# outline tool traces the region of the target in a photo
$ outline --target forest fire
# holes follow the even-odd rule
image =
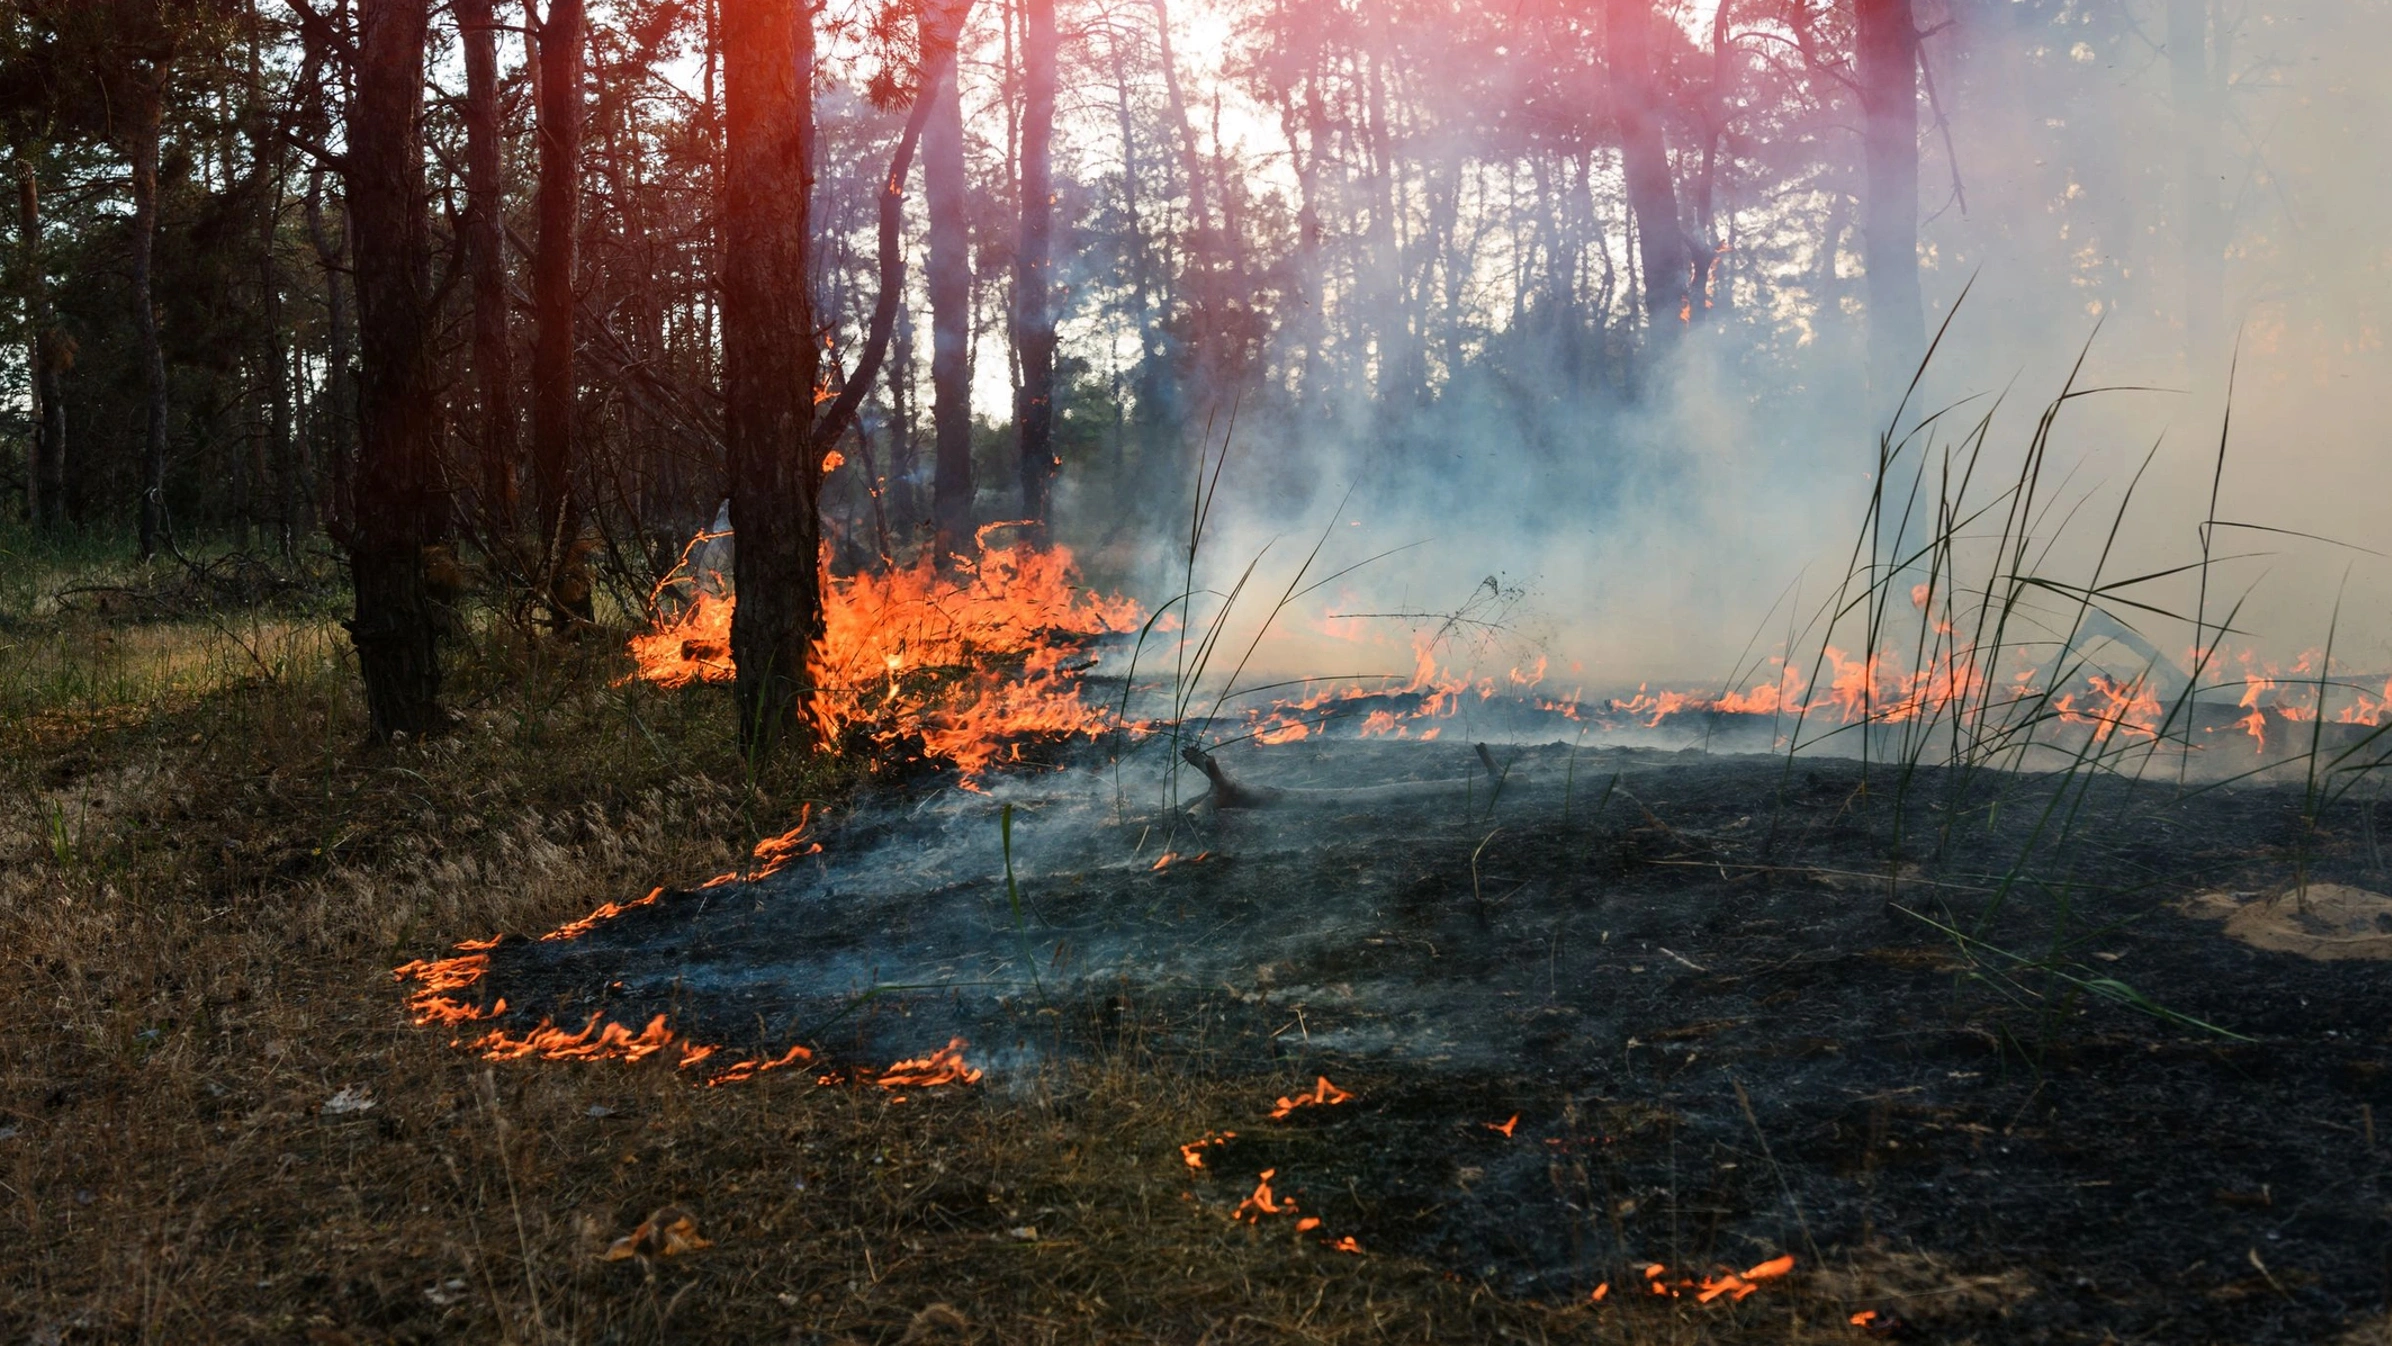
[[[918,739],[926,756],[954,765],[968,780],[1014,754],[1023,740],[1097,736],[1113,726],[1110,712],[1083,699],[1081,677],[1096,661],[1085,649],[1095,637],[1134,631],[1144,614],[1132,600],[1101,595],[1079,584],[1072,555],[1062,547],[987,546],[987,538],[1003,524],[982,528],[980,551],[945,571],[932,559],[825,580],[825,632],[815,648],[813,709],[820,734],[833,741],[854,728],[887,747]],[[687,590],[687,607],[629,642],[636,676],[663,687],[730,680],[736,675],[729,642],[735,597],[720,594],[720,579],[678,574],[658,591]]]
[[[451,1044],[495,1062],[534,1059],[589,1062],[607,1060],[636,1063],[673,1050],[677,1069],[690,1070],[722,1054],[722,1047],[678,1035],[664,1014],[654,1014],[637,1032],[600,1011],[572,1032],[547,1018],[523,1033],[495,1026],[472,1040],[456,1039]],[[451,957],[414,960],[393,969],[393,980],[417,984],[405,1002],[416,1026],[457,1025],[505,1016],[509,1005],[503,996],[484,1006],[463,995],[488,976],[491,953],[502,941],[492,938],[460,942]],[[867,1077],[889,1089],[977,1083],[984,1073],[964,1060],[965,1040],[958,1037],[928,1056],[898,1061]],[[755,846],[756,868],[711,879],[703,888],[766,877],[797,856],[821,852],[821,845],[806,837],[813,813],[808,805],[796,826]],[[811,1064],[816,1054],[803,1044],[793,1044],[779,1055],[744,1057],[701,1076],[708,1087],[740,1083],[769,1072]],[[660,887],[631,902],[610,902],[539,937],[539,944],[575,941],[634,910],[657,907],[668,891]],[[839,1082],[839,1074],[821,1076],[824,1084]]]

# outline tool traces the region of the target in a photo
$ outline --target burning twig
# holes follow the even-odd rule
[[[1336,1086],[1324,1076],[1318,1076],[1313,1090],[1307,1094],[1298,1094],[1293,1097],[1281,1096],[1269,1115],[1272,1120],[1284,1120],[1299,1108],[1310,1106],[1331,1106],[1349,1101],[1353,1094]]]

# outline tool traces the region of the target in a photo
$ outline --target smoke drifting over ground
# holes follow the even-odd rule
[[[1845,198],[1861,190],[1856,137],[1832,94],[1812,124],[1817,162],[1799,173],[1741,158],[1730,135],[1715,309],[1673,340],[1652,339],[1636,368],[1568,358],[1516,294],[1544,257],[1536,244],[1483,236],[1442,284],[1470,315],[1422,362],[1427,388],[1394,400],[1369,372],[1388,350],[1322,358],[1344,381],[1300,370],[1310,327],[1283,309],[1266,387],[1215,414],[1213,448],[1230,454],[1195,567],[1201,586],[1223,593],[1261,556],[1239,612],[1258,621],[1325,528],[1327,540],[1305,583],[1391,549],[1278,614],[1256,660],[1276,673],[1408,672],[1414,636],[1445,629],[1444,662],[1493,672],[1545,654],[1551,682],[1609,692],[1648,681],[1713,686],[1750,672],[1739,661],[1828,638],[1815,619],[1847,575],[1887,426],[1897,425],[1891,508],[1920,514],[1875,560],[1930,531],[1947,452],[1956,483],[1978,418],[1991,413],[1966,505],[1998,507],[1969,526],[1989,536],[2053,398],[2077,391],[2052,420],[2043,453],[2031,568],[2070,583],[2149,574],[2199,561],[2216,494],[2203,626],[2237,612],[2226,642],[2289,666],[2331,638],[2337,670],[2392,669],[2392,573],[2382,500],[2392,493],[2392,362],[2382,338],[2392,299],[2379,223],[2387,216],[2383,7],[2261,6],[2226,16],[2201,6],[1981,5],[1920,6],[1934,106],[1921,109],[1921,273],[1930,330],[1951,323],[1903,416],[1865,376],[1860,238]],[[2195,617],[2204,577],[2190,573],[2121,592],[2110,608],[2180,664],[2195,641]],[[1479,168],[1455,210],[1490,234],[1507,218],[1505,137],[1442,126],[1418,155],[1425,166],[1449,152]],[[1736,7],[1727,30],[1734,53],[1786,52],[1779,20]],[[1177,505],[1147,515],[1185,534],[1193,458],[1140,488]],[[1587,196],[1597,217],[1624,221],[1616,154],[1595,156]],[[1158,598],[1177,591],[1183,555],[1114,570]],[[1330,299],[1368,328],[1380,299],[1366,271]],[[1488,618],[1488,578],[1505,594],[1499,631],[1441,620],[1469,605]],[[1708,18],[1690,15],[1681,63],[1711,59]],[[1594,240],[1616,271],[1633,267],[1625,235]],[[1623,278],[1598,326],[1618,321],[1633,299]],[[1434,171],[1397,186],[1433,200]],[[1473,632],[1501,650],[1462,650]]]

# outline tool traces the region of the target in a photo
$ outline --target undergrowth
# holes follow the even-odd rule
[[[1341,1256],[1252,1230],[1181,1200],[1179,1142],[1251,1117],[1271,1083],[1197,1077],[1128,1046],[999,1087],[896,1096],[779,1075],[705,1090],[661,1064],[486,1063],[407,1021],[389,968],[466,938],[551,928],[605,903],[729,870],[810,802],[837,805],[858,774],[844,761],[742,762],[721,688],[664,693],[623,678],[619,629],[564,643],[479,619],[449,651],[452,733],[395,749],[369,747],[334,576],[315,606],[110,614],[56,601],[60,588],[142,582],[105,539],[0,566],[0,791],[0,1013],[0,1333],[17,1340],[717,1341],[1601,1339],[1689,1341],[1803,1335],[1792,1288],[1766,1316],[1520,1303],[1403,1259]],[[671,1260],[603,1260],[609,1242],[667,1203],[689,1211],[712,1246]]]

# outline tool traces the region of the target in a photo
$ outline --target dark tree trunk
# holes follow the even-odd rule
[[[26,497],[26,516],[39,530],[55,530],[65,523],[64,476],[64,404],[60,386],[64,351],[52,310],[42,248],[38,181],[33,163],[27,160],[19,162],[19,234],[21,277],[28,324],[28,356],[29,428]]]
[[[968,369],[972,302],[972,277],[963,130],[957,81],[948,78],[936,85],[923,135],[924,187],[929,230],[926,276],[932,315],[932,352],[935,548],[942,561],[961,555],[971,545],[975,524]]]
[[[899,311],[894,338],[894,347],[887,375],[892,421],[892,437],[888,485],[891,528],[904,543],[913,540],[921,514],[913,477],[917,467],[915,439],[915,357],[913,326],[910,308]]]
[[[1023,378],[1017,411],[1023,515],[1042,533],[1048,517],[1050,492],[1057,464],[1053,445],[1055,320],[1051,305],[1052,277],[1051,241],[1053,208],[1051,149],[1056,97],[1056,27],[1054,0],[1024,0],[1023,47],[1025,94],[1020,167],[1020,241],[1017,255],[1014,336]]]
[[[323,206],[323,177],[321,169],[311,169],[304,209],[311,242],[325,279],[327,366],[316,423],[330,480],[321,508],[330,532],[344,537],[354,516],[356,391],[346,236],[346,211],[338,223],[327,223]]]
[[[518,500],[517,429],[504,230],[503,174],[496,66],[496,22],[492,0],[454,0],[463,48],[466,88],[464,111],[467,145],[464,245],[468,252],[473,312],[472,358],[479,404],[481,507],[484,527],[494,538],[512,533]]]
[[[357,609],[349,628],[359,659],[373,732],[379,738],[430,733],[443,726],[437,644],[440,623],[426,583],[424,549],[439,533],[434,483],[437,431],[428,288],[430,252],[421,128],[429,0],[360,0],[357,22],[356,97],[349,125],[347,203],[353,238],[360,330],[360,436],[349,552]]]
[[[1664,142],[1651,48],[1652,0],[1608,0],[1606,54],[1613,87],[1615,120],[1621,144],[1623,175],[1636,227],[1646,315],[1651,332],[1674,333],[1690,311],[1692,263],[1678,207]]]
[[[1868,346],[1872,397],[1887,410],[1913,377],[1924,339],[1924,318],[1917,266],[1918,213],[1917,94],[1918,42],[1911,0],[1856,0],[1856,71],[1863,117],[1864,189],[1862,240],[1868,314]]]
[[[132,103],[128,109],[133,207],[131,226],[131,284],[138,352],[144,374],[145,428],[139,534],[139,553],[145,561],[157,553],[167,529],[164,489],[167,440],[168,386],[153,294],[153,270],[158,213],[157,185],[163,88],[167,68],[162,60],[138,61],[128,84]]]
[[[286,182],[264,84],[260,0],[252,0],[249,18],[249,137],[259,194],[258,280],[262,330],[257,373],[263,384],[267,409],[265,421],[265,466],[275,485],[276,543],[286,560],[294,556],[299,535],[314,522],[310,513],[303,518],[304,499],[294,433],[294,413],[284,317],[282,271],[277,255],[285,202]]]
[[[731,520],[738,537],[731,644],[743,745],[763,753],[785,734],[810,740],[809,659],[821,629],[818,501],[821,465],[813,434],[813,404],[819,369],[809,277],[811,90],[806,80],[814,49],[809,9],[801,0],[744,0],[724,6],[721,17],[727,158],[722,313]]]
[[[585,14],[582,0],[554,0],[539,29],[537,239],[533,264],[532,455],[544,557],[544,587],[559,617],[589,621],[592,615],[588,585],[569,577],[580,522],[570,480],[575,463],[575,284],[583,114]]]

